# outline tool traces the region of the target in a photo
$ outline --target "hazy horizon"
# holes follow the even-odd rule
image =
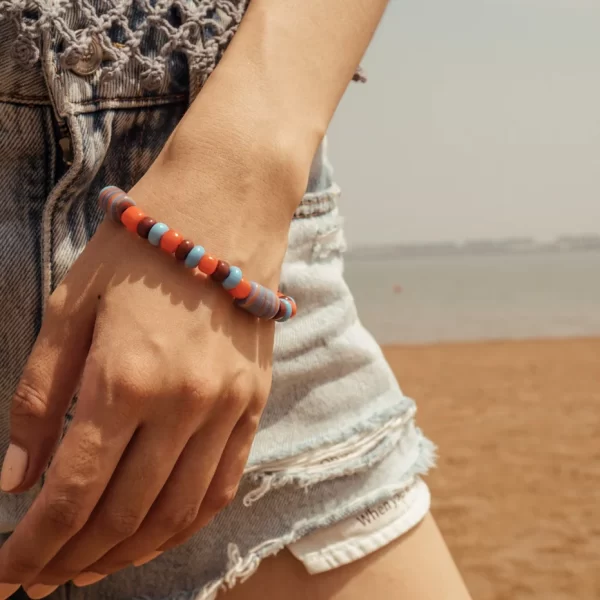
[[[546,238],[538,238],[526,235],[516,236],[478,237],[470,237],[459,239],[442,238],[435,240],[423,240],[399,239],[388,242],[379,242],[376,240],[372,243],[353,244],[353,248],[359,248],[405,246],[431,246],[449,244],[458,246],[479,243],[494,243],[526,241],[533,244],[550,245],[560,242],[571,241],[584,241],[594,238],[594,243],[600,244],[600,232],[584,232],[580,234],[570,234],[558,235]]]
[[[600,46],[600,2],[580,0],[423,0],[419,3],[391,0],[386,16],[364,61],[369,83],[350,86],[330,130],[330,152],[343,193],[342,206],[350,246],[523,237],[547,240],[562,235],[600,234]]]

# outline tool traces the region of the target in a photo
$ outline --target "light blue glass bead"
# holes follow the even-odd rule
[[[282,298],[280,299],[281,305],[285,306],[286,310],[286,311],[283,316],[278,319],[277,320],[277,321],[282,322],[286,321],[290,319],[292,314],[292,306],[290,302],[285,299]]]
[[[205,248],[199,245],[196,245],[191,249],[186,258],[184,263],[186,267],[190,268],[194,268],[198,266],[199,262],[205,254]]]
[[[155,246],[159,246],[162,236],[170,229],[165,223],[157,222],[150,230],[148,236],[148,240],[151,244]]]
[[[234,288],[241,282],[242,278],[242,272],[240,268],[236,266],[231,266],[229,274],[222,283],[223,288],[226,290],[230,290]]]

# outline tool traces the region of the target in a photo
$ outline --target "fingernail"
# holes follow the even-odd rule
[[[27,589],[26,592],[30,598],[35,600],[43,598],[47,596],[59,587],[57,585],[53,585],[35,584]]]
[[[8,584],[0,583],[0,600],[5,600],[8,598],[18,590],[21,584]]]
[[[133,565],[137,567],[141,566],[153,560],[163,553],[161,552],[163,551],[155,551],[141,558],[134,561],[133,560]]]
[[[6,453],[0,477],[0,487],[3,491],[8,492],[18,487],[23,481],[27,467],[28,461],[28,456],[27,451],[15,444],[11,443]]]
[[[76,586],[81,587],[93,584],[98,582],[108,576],[106,574],[102,574],[91,572],[85,572],[80,574],[72,580]]]

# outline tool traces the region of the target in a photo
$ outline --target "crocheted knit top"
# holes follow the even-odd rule
[[[159,89],[169,76],[168,62],[176,55],[184,55],[189,65],[205,79],[211,73],[238,27],[250,0],[0,0],[0,20],[6,19],[14,23],[16,34],[13,49],[21,63],[31,65],[40,60],[40,49],[46,38],[60,47],[60,62],[64,68],[72,69],[77,65],[86,64],[91,52],[101,53],[101,61],[95,70],[100,73],[100,83],[116,78],[132,61],[137,63],[141,86],[148,91]],[[365,81],[360,68],[354,76],[354,80]]]

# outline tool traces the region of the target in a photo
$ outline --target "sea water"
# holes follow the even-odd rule
[[[355,256],[346,258],[345,274],[356,300],[361,320],[381,343],[401,343],[493,339],[600,335],[600,252],[595,251],[521,254],[373,259],[361,260]]]

